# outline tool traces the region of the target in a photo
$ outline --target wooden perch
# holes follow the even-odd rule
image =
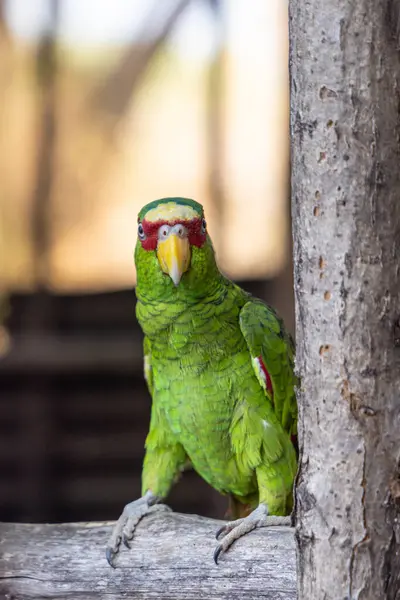
[[[206,599],[243,599],[294,600],[296,596],[296,569],[294,536],[291,528],[277,527],[254,531],[236,543],[220,561],[218,567],[214,564],[212,556],[216,544],[215,533],[221,522],[193,515],[186,515],[159,510],[144,518],[137,528],[130,552],[124,546],[117,560],[117,569],[108,567],[104,552],[112,523],[44,524],[0,524],[0,598],[11,600],[55,599],[60,600],[90,600],[130,598],[173,600]]]

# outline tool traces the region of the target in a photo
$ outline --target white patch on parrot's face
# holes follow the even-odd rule
[[[270,423],[265,420],[262,420],[262,422],[264,429],[268,429],[266,428],[271,427]]]
[[[257,358],[252,358],[253,367],[254,369],[260,384],[263,388],[265,390],[266,390],[267,382],[265,373],[261,366],[260,360],[256,357]]]
[[[163,221],[184,220],[191,220],[199,217],[198,213],[190,206],[178,204],[174,202],[167,202],[157,206],[157,207],[150,210],[144,216],[145,220],[149,222]]]
[[[158,231],[158,238],[159,242],[162,242],[169,238],[170,235],[175,235],[180,238],[188,237],[188,230],[185,226],[180,223],[173,226],[165,225],[161,226]]]

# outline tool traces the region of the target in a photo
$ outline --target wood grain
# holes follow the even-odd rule
[[[218,567],[214,564],[212,556],[216,544],[215,532],[221,522],[196,516],[157,510],[145,518],[138,526],[130,551],[123,548],[117,560],[117,569],[109,568],[104,552],[112,523],[88,523],[47,525],[17,524],[0,524],[0,598],[5,600],[62,599],[75,600],[114,600],[123,598],[176,600],[227,599],[231,600],[242,599],[294,600],[296,596],[296,566],[294,537],[292,528],[277,527],[254,531],[236,543],[228,553],[221,558]]]

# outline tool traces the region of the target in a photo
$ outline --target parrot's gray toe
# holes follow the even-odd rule
[[[257,526],[254,522],[249,522],[245,523],[241,522],[240,525],[236,525],[235,527],[229,527],[233,523],[229,523],[223,528],[221,528],[222,531],[217,532],[218,535],[225,534],[220,544],[216,548],[213,555],[214,561],[218,566],[218,560],[221,554],[226,552],[233,543],[233,542],[252,530]],[[241,518],[237,521],[243,521]]]
[[[106,558],[110,566],[115,568],[114,560],[119,551],[121,540],[125,546],[130,549],[130,542],[132,539],[137,525],[144,516],[156,508],[159,498],[154,495],[149,491],[142,497],[126,505],[113,530],[106,549]]]
[[[216,539],[223,538],[221,542],[214,551],[214,561],[217,565],[221,553],[225,553],[234,542],[256,528],[272,526],[290,525],[290,517],[284,517],[268,515],[268,509],[265,504],[261,504],[251,513],[246,517],[225,523],[216,533]]]
[[[216,535],[216,539],[218,540],[221,536],[224,537],[231,531],[237,527],[238,525],[244,521],[244,518],[241,518],[234,521],[228,522],[226,523],[217,530]]]

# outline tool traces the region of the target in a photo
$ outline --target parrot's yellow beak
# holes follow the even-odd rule
[[[191,257],[189,241],[187,237],[182,237],[172,232],[167,239],[158,241],[157,250],[157,255],[162,271],[170,276],[175,286],[179,285],[182,275],[189,269]]]

